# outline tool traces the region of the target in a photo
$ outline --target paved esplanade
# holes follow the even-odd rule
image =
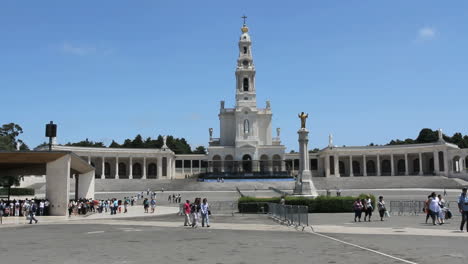
[[[336,263],[467,263],[466,242],[468,234],[457,231],[459,219],[455,219],[444,226],[424,225],[422,217],[393,217],[383,222],[359,223],[351,222],[352,214],[318,214],[311,217],[315,230],[325,233],[315,234],[309,230],[303,232],[277,224],[265,215],[256,215],[212,216],[212,227],[195,229],[183,227],[183,217],[170,214],[158,216],[151,216],[141,213],[141,207],[130,209],[138,211],[125,218],[81,218],[77,221],[45,222],[35,225],[5,225],[0,227],[0,248],[7,249],[0,252],[2,263],[158,263]],[[334,226],[333,231],[327,230],[328,226]],[[396,228],[406,225],[410,228]]]

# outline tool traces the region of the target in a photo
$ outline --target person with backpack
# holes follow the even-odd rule
[[[144,209],[144,213],[148,213],[149,203],[148,199],[146,197],[143,202]]]
[[[32,224],[33,219],[37,225],[38,221],[35,217],[35,214],[37,210],[37,206],[34,200],[32,200],[32,203],[29,210],[29,216],[30,220],[29,224]]]
[[[358,197],[355,202],[353,204],[353,209],[355,213],[354,220],[356,222],[357,217],[360,223],[361,221],[361,219],[363,207],[361,200]]]

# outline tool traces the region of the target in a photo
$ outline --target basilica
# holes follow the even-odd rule
[[[290,177],[296,175],[299,167],[299,153],[285,153],[285,146],[281,144],[279,127],[274,130],[272,120],[272,110],[269,100],[262,106],[257,105],[255,78],[256,71],[252,51],[252,40],[247,26],[244,22],[238,44],[238,56],[236,67],[235,99],[236,103],[234,108],[226,108],[224,101],[220,101],[219,114],[219,137],[213,137],[215,129],[209,128],[209,145],[207,154],[178,155],[165,146],[159,149],[97,148],[53,145],[53,151],[69,151],[79,156],[95,168],[95,178],[100,180],[121,179],[165,179],[186,178],[202,174],[217,177],[235,176],[239,178],[246,177],[275,177],[279,176]],[[313,177],[402,176],[418,175],[423,176],[438,175],[468,179],[468,149],[461,149],[457,146],[444,141],[439,129],[439,140],[433,143],[404,145],[341,147],[334,146],[331,135],[328,143],[319,151],[309,155],[310,169]],[[273,130],[276,135],[272,135]]]

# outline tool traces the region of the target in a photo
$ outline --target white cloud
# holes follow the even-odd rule
[[[62,52],[70,54],[82,56],[94,53],[96,53],[97,49],[96,47],[90,46],[77,45],[69,43],[70,42],[66,42],[62,44],[61,48]]]
[[[435,29],[431,27],[424,27],[420,29],[419,28],[418,35],[419,39],[424,40],[430,40],[435,38],[437,33]]]

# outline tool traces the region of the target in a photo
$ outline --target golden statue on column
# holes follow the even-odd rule
[[[308,114],[305,114],[304,112],[300,112],[302,113],[297,116],[301,119],[301,128],[305,129],[306,127],[306,119],[308,118]]]

